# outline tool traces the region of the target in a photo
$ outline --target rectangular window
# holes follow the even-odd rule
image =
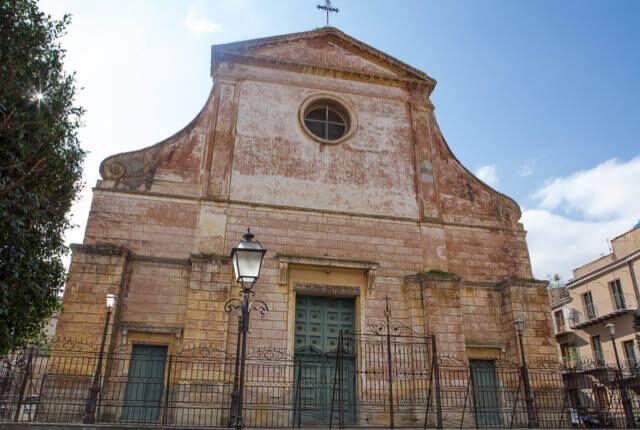
[[[617,279],[609,283],[611,290],[614,308],[615,310],[626,309],[626,305],[624,295],[622,289],[621,283],[619,279]]]
[[[633,340],[631,340],[623,342],[623,346],[625,353],[626,359],[630,367],[631,367],[635,368],[637,364],[638,363]]]
[[[594,360],[600,365],[604,365],[604,357],[601,343],[599,334],[591,337],[591,340],[593,355]]]
[[[593,319],[597,317],[596,309],[593,300],[591,292],[587,292],[582,295],[585,312],[587,319]]]
[[[554,312],[554,316],[556,329],[556,333],[560,333],[566,331],[564,320],[563,312],[562,309],[561,309]]]

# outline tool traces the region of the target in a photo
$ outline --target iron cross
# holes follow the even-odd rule
[[[331,0],[325,0],[325,4],[323,5],[317,5],[317,8],[326,12],[326,25],[328,28],[329,24],[329,13],[333,12],[338,14],[339,10],[340,9],[332,7]]]

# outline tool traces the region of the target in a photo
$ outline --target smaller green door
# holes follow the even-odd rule
[[[165,365],[167,350],[167,346],[143,345],[134,345],[129,366],[122,420],[130,422],[147,423],[155,423],[157,420],[163,392]]]
[[[501,424],[500,407],[500,403],[498,391],[498,382],[496,374],[495,362],[492,360],[470,360],[471,372],[476,423],[480,426],[493,426]]]

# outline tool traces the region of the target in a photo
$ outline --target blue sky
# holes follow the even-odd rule
[[[629,229],[640,216],[640,1],[525,1],[333,0],[340,13],[331,17],[331,25],[429,74],[439,82],[432,96],[441,130],[459,160],[498,190],[515,198],[522,208],[535,276],[545,279],[549,273],[559,272],[566,281],[572,268],[608,251],[607,240]],[[88,110],[81,136],[83,146],[90,151],[85,167],[86,190],[72,213],[79,227],[68,233],[69,242],[81,242],[90,200],[90,189],[97,179],[99,162],[109,154],[137,149],[154,143],[178,131],[194,117],[205,101],[212,83],[209,76],[210,45],[214,44],[308,30],[324,25],[324,15],[316,9],[316,0],[236,0],[190,1],[130,0],[124,3],[84,0],[41,0],[41,8],[56,17],[68,11],[74,18],[63,44],[68,50],[67,68],[75,71],[82,90],[77,100]]]

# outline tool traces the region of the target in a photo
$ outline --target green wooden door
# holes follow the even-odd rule
[[[336,369],[336,355],[340,330],[346,333],[354,333],[354,301],[350,299],[340,299],[298,295],[296,299],[295,344],[295,362],[301,362],[300,404],[302,421],[307,424],[316,424],[327,423],[329,419]],[[343,355],[342,388],[343,406],[345,421],[353,421],[355,417],[355,362],[352,350]],[[337,401],[338,395],[336,391],[336,402],[334,406],[334,420],[337,420]],[[297,372],[295,381],[298,381]]]
[[[167,347],[151,345],[134,345],[129,366],[122,419],[124,421],[144,423],[153,423],[157,421],[162,398]]]
[[[501,424],[500,407],[500,402],[498,392],[498,383],[496,373],[495,362],[492,360],[470,360],[476,423],[481,426],[493,426]]]

